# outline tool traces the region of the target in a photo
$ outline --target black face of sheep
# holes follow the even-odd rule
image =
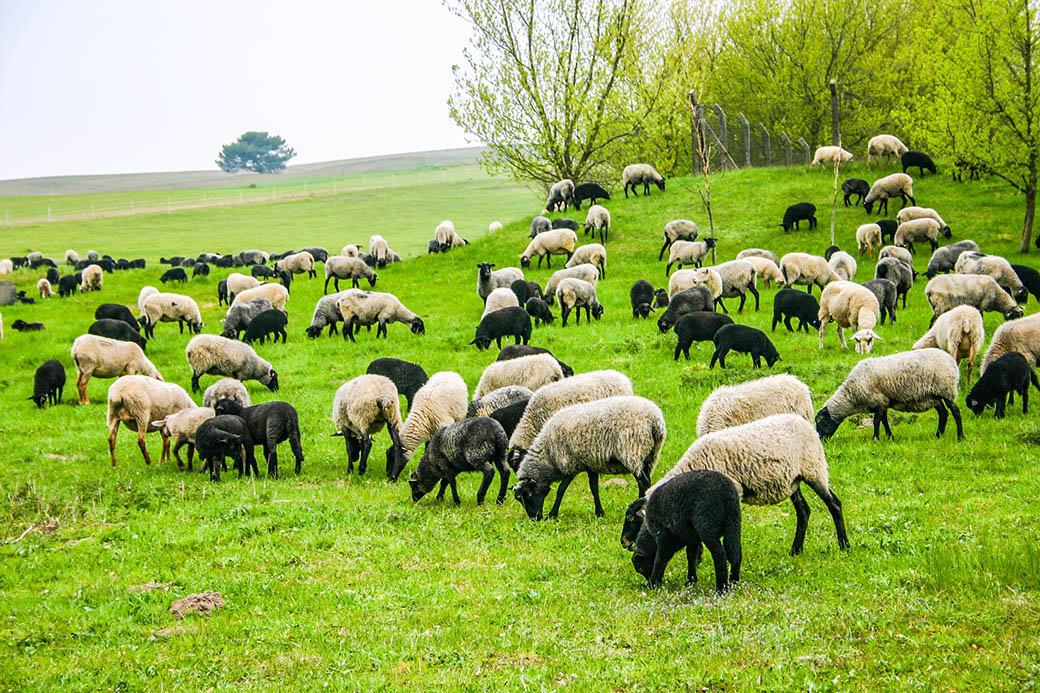
[[[269,382],[266,384],[270,391],[277,392],[279,388],[278,377],[276,371],[272,369],[269,374]]]
[[[621,537],[621,543],[622,547],[630,551],[635,549],[636,539],[643,524],[645,513],[646,497],[635,499],[628,507],[625,514]]]
[[[420,500],[435,487],[439,479],[435,475],[427,474],[420,477],[420,469],[417,469],[408,480],[411,491],[412,500],[416,503]]]
[[[423,336],[426,334],[423,320],[419,317],[415,317],[411,322],[410,325],[412,333],[418,335]]]
[[[841,420],[835,420],[825,406],[816,415],[815,420],[817,432],[821,439],[826,439],[832,436],[840,426]]]
[[[440,252],[440,245],[436,239],[431,239],[428,243],[428,254],[435,254]]]
[[[529,268],[531,263],[531,257],[521,256],[520,260],[522,268]],[[1037,237],[1040,238],[1040,236]]]
[[[478,337],[469,343],[472,345],[477,345],[478,350],[482,351],[488,349],[492,340],[487,337]]]
[[[539,484],[531,479],[525,479],[518,482],[514,487],[514,496],[523,506],[528,515],[531,519],[541,521],[543,516],[542,512],[545,499],[550,490],[550,484]]]
[[[1023,316],[1024,312],[1022,306],[1015,306],[1002,314],[1005,320],[1011,320],[1019,318]]]
[[[309,338],[313,339],[319,337],[323,328],[320,326],[310,326],[306,328],[306,333]]]

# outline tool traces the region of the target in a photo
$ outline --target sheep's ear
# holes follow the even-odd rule
[[[165,417],[164,419],[156,421],[151,421],[151,426],[156,428],[160,428],[165,425]]]

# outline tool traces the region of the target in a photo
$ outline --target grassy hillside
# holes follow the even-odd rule
[[[476,475],[460,477],[461,508],[426,498],[413,506],[406,484],[390,485],[380,472],[387,435],[377,435],[369,474],[347,476],[343,441],[329,437],[335,388],[382,355],[462,374],[471,390],[495,354],[468,345],[483,307],[475,292],[476,263],[516,264],[542,200],[499,182],[367,193],[273,205],[17,229],[3,237],[0,257],[36,249],[57,256],[67,247],[149,258],[149,269],[106,275],[103,292],[5,309],[0,378],[0,498],[4,498],[3,535],[23,540],[0,548],[0,593],[5,604],[0,683],[20,689],[293,688],[459,687],[467,689],[738,689],[1028,689],[1038,680],[1036,631],[1040,575],[1036,415],[1012,406],[1006,420],[972,416],[962,404],[967,440],[935,439],[936,414],[890,413],[895,439],[871,442],[872,429],[853,416],[826,445],[833,488],[844,504],[852,549],[840,552],[823,502],[805,489],[813,513],[803,556],[788,556],[795,521],[791,505],[743,507],[743,583],[723,599],[713,595],[707,559],[698,587],[683,589],[684,557],[673,559],[661,590],[648,591],[618,541],[625,506],[638,494],[632,479],[601,489],[607,516],[597,520],[584,481],[571,485],[558,521],[530,522],[512,496],[501,506],[475,506]],[[422,256],[383,271],[376,290],[391,291],[426,320],[425,338],[393,324],[385,341],[364,330],[354,345],[337,338],[303,336],[322,281],[297,280],[289,302],[291,344],[257,346],[280,372],[277,397],[254,382],[246,384],[255,402],[283,399],[299,409],[306,458],[300,478],[210,481],[161,463],[145,468],[130,432],[120,432],[115,469],[108,462],[103,402],[110,379],[90,382],[90,406],[77,406],[68,348],[102,301],[134,304],[141,285],[158,283],[160,254],[359,243],[376,231],[409,254],[419,253],[441,218],[453,218],[464,236],[499,217],[506,230],[444,256]],[[734,353],[726,370],[708,370],[710,344],[695,345],[692,361],[672,361],[675,337],[631,316],[627,290],[638,277],[665,286],[664,265],[656,261],[664,223],[682,216],[707,226],[694,179],[676,179],[647,199],[614,197],[607,277],[597,289],[606,311],[599,323],[536,328],[531,344],[548,347],[577,371],[617,368],[664,410],[669,432],[654,478],[660,477],[693,441],[697,409],[711,389],[765,375]],[[750,246],[821,253],[828,244],[830,177],[825,173],[775,169],[725,174],[712,179],[721,262]],[[1021,201],[996,184],[959,184],[930,176],[915,185],[919,203],[941,209],[957,239],[974,238],[988,253],[1013,253]],[[819,407],[861,357],[838,348],[833,330],[820,352],[816,336],[781,331],[771,335],[783,359],[771,372],[790,372],[807,382]],[[929,325],[921,278],[895,324],[882,327],[875,355],[907,350]],[[49,357],[64,361],[69,378],[64,405],[38,412],[28,400],[34,367]],[[191,377],[182,351],[189,338],[164,323],[147,352],[167,380],[187,386]],[[166,609],[175,598],[206,590],[220,591],[227,605],[210,616],[175,621]],[[219,332],[218,272],[178,288],[200,300],[207,332]],[[785,206],[802,199],[821,207],[819,229],[783,235],[778,225]],[[837,223],[839,245],[850,250],[864,211],[840,208]],[[763,289],[761,307],[732,317],[768,331],[774,289]],[[43,333],[19,334],[8,327],[17,318],[47,323]],[[131,592],[148,581],[172,583],[167,591]],[[31,291],[39,274],[20,271],[17,284]],[[856,279],[873,277],[873,263],[863,257]],[[544,285],[551,272],[544,268],[526,274]],[[1000,324],[1000,316],[986,315],[987,335]],[[149,447],[157,460],[159,437],[149,435]],[[923,272],[928,253],[921,250],[915,264]]]

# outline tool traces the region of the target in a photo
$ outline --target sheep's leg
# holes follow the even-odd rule
[[[948,412],[943,402],[941,400],[935,408],[938,414],[939,421],[936,435],[937,439],[941,437],[945,430],[948,418]]]
[[[250,442],[244,446],[245,448],[245,466],[247,476],[251,473],[255,478],[259,476],[258,466],[256,461],[254,445]]]
[[[723,312],[728,314],[728,311],[725,306],[723,302],[721,297],[714,299],[714,305],[717,307],[721,307],[723,311]]]
[[[161,455],[160,462],[168,462],[170,459],[170,442],[169,438],[163,438],[162,443],[162,450]]]
[[[115,453],[115,447],[118,428],[121,422],[119,418],[116,418],[111,425],[108,439],[109,441],[110,455],[113,468],[117,465]]]
[[[277,443],[273,441],[277,440],[269,435],[264,444],[264,454],[267,465],[268,476],[276,480],[278,476]]]
[[[1029,383],[1027,382],[1022,388],[1020,392],[1023,402],[1023,414],[1027,414],[1028,402],[1028,393]],[[969,366],[970,368],[970,361]]]
[[[561,302],[562,324],[563,328],[566,326],[568,317],[570,312],[568,307]]]
[[[137,444],[147,465],[151,465],[151,460],[147,450],[145,439],[145,435],[147,431],[147,422],[139,422],[136,423],[138,428],[137,435]]]
[[[758,312],[760,308],[760,297],[759,293],[752,282],[747,288],[750,293],[755,297],[756,304],[755,311]],[[741,308],[743,305],[744,297],[742,294],[741,301]]]
[[[667,248],[668,249],[671,244],[666,236],[663,244],[659,253],[659,262],[663,260],[663,254]],[[667,271],[666,274],[667,277]]]
[[[602,507],[599,494],[598,480],[599,476],[597,473],[589,472],[588,475],[588,481],[591,493],[594,501],[595,513],[597,517],[602,517],[605,513]]]
[[[656,588],[660,586],[667,564],[678,550],[682,548],[686,543],[667,530],[666,530],[656,537],[657,545],[657,551],[650,578],[648,579],[648,583],[651,588]]]
[[[457,488],[456,479],[454,476],[447,479],[452,493],[453,504],[457,507],[461,505],[461,500],[458,493]]]
[[[188,461],[187,468],[189,472],[193,472],[193,460],[195,452],[195,444],[188,441],[188,451],[187,455]]]
[[[841,325],[836,323],[837,328],[837,332],[842,349],[847,349],[847,343],[844,334],[844,330]]]
[[[209,460],[210,480],[218,482],[220,481],[221,470],[224,464],[224,455],[216,455]]]
[[[746,295],[742,292],[740,295],[740,300],[738,308],[738,314],[742,313],[743,308],[745,304],[746,299]]]
[[[497,505],[502,505],[506,496],[508,489],[510,474],[510,469],[507,464],[503,463],[499,469],[500,481],[500,487],[496,502]]]
[[[819,347],[821,350],[824,349],[824,338],[827,325],[829,320],[826,316],[821,320],[821,324],[819,328]]]
[[[842,504],[838,498],[830,488],[815,480],[806,480],[806,482],[816,493],[826,505],[832,516],[835,526],[838,541],[840,549],[848,549],[850,545],[847,537],[843,514]]]
[[[888,418],[887,409],[888,408],[884,408],[880,410],[881,412],[881,420],[888,438],[892,439],[893,437]]]
[[[700,540],[688,543],[686,547],[686,556],[688,565],[686,586],[691,586],[697,584],[697,568],[700,564],[702,559],[702,545]]]
[[[172,450],[173,455],[180,471],[184,471],[184,465],[179,455],[179,449],[188,442],[186,440],[178,439]]]
[[[445,478],[440,480],[440,487],[436,499],[438,501],[443,501],[444,496],[448,486],[448,479]]]
[[[365,435],[360,442],[360,450],[359,475],[364,473],[367,469],[367,464],[372,446],[372,439],[370,435]]]
[[[874,410],[873,415],[873,427],[874,431],[873,438],[875,440],[879,440],[880,434],[880,429],[884,416],[882,407]]]
[[[958,441],[964,440],[962,421],[959,409],[954,401],[950,400],[943,400],[953,416],[957,429]]]
[[[301,445],[298,430],[289,435],[290,447],[294,455],[295,463],[294,473],[298,476],[301,472],[302,463],[304,460],[304,456]]]
[[[194,372],[191,380],[192,392],[199,392],[200,388],[199,381],[200,374]]]
[[[479,468],[483,475],[482,483],[478,489],[477,496],[477,504],[482,505],[484,501],[487,491],[494,478],[495,470],[493,466],[489,463],[484,463],[484,465]]]
[[[573,480],[574,476],[563,479],[559,484],[554,504],[548,516],[548,519],[556,518],[558,513],[562,498],[567,488]]]
[[[79,404],[84,405],[89,404],[89,401],[87,391],[87,385],[90,379],[90,375],[81,371],[78,376],[77,381],[77,388],[79,395]]]
[[[795,509],[796,517],[796,532],[790,552],[792,556],[802,553],[805,535],[811,511],[809,506],[800,491],[800,487],[797,487],[790,497]]]
[[[716,591],[721,594],[725,592],[727,585],[728,574],[727,565],[727,557],[719,538],[715,537],[710,539],[704,538],[704,542],[712,556],[716,580]]]

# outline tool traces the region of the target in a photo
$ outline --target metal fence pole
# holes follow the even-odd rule
[[[811,161],[810,156],[810,148],[808,144],[803,137],[799,137],[796,141],[797,145],[802,148],[804,155],[804,162],[807,167]]]
[[[781,133],[780,138],[784,144],[785,150],[785,158],[786,164],[789,168],[792,164],[792,156],[791,141],[786,133]]]
[[[765,162],[765,166],[772,166],[771,155],[771,145],[770,136],[768,131],[763,124],[759,123],[758,128],[763,139]]]
[[[737,117],[742,129],[744,155],[745,167],[751,167],[751,141],[750,124],[741,112]]]

